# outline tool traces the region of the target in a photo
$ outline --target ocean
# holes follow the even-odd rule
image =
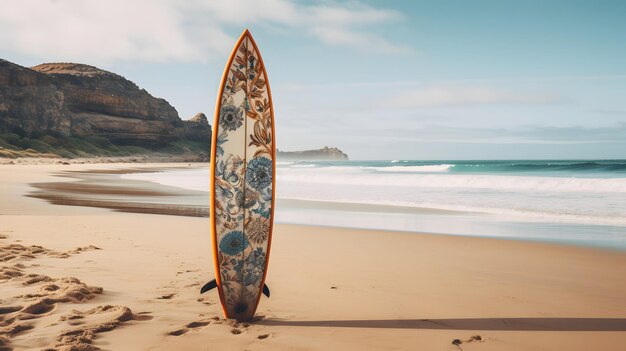
[[[380,161],[317,161],[277,162],[276,221],[286,223],[392,230],[399,231],[546,241],[626,250],[626,160],[528,160],[470,161],[446,160],[442,161],[384,160]],[[209,192],[208,168],[193,168],[153,173],[126,174],[125,178],[150,181],[166,185]]]

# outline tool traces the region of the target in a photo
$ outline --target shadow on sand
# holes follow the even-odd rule
[[[626,331],[626,318],[468,318],[464,319],[403,319],[381,320],[329,320],[307,321],[296,321],[273,319],[263,319],[256,324],[271,326],[327,327],[338,328],[380,328],[403,329],[428,329],[451,330],[481,330],[504,331]]]

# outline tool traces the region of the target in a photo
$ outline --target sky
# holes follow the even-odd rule
[[[45,62],[76,62],[89,64],[123,75],[153,95],[169,101],[185,120],[202,111],[212,120],[219,85],[227,58],[243,29],[249,28],[261,51],[266,66],[274,100],[277,147],[282,150],[302,150],[327,146],[340,148],[353,159],[607,159],[626,158],[626,1],[587,0],[541,1],[472,0],[405,1],[169,0],[4,0],[0,2],[0,57],[26,67]]]

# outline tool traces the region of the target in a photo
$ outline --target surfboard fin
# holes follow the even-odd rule
[[[200,292],[201,294],[211,290],[217,287],[217,284],[215,278],[207,283],[202,287]],[[269,298],[270,296],[270,290],[266,283],[264,285],[262,291],[265,296]]]
[[[264,284],[262,291],[265,296],[269,298],[270,296],[270,291],[268,286],[266,285],[268,284]]]
[[[207,283],[202,287],[200,292],[201,294],[206,292],[218,286],[217,285],[215,278]]]

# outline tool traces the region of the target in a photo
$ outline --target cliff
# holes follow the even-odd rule
[[[207,131],[209,139],[211,138],[211,128],[208,122],[207,116],[203,113],[198,113],[189,120],[183,122],[183,135],[187,138],[191,140],[201,141],[205,141],[207,136]]]
[[[330,148],[326,146],[324,148],[315,150],[296,151],[290,152],[283,151],[277,150],[277,159],[282,160],[349,160],[348,155],[343,152],[337,148]]]
[[[30,133],[35,131],[54,132],[63,135],[69,135],[71,124],[69,111],[64,102],[64,95],[54,84],[53,79],[48,76],[4,60],[0,59],[0,131],[17,131],[21,130]]]
[[[89,65],[70,63],[45,63],[29,69],[0,59],[0,132],[9,133],[32,138],[46,134],[56,138],[71,137],[85,138],[96,137],[113,145],[136,146],[150,150],[159,150],[166,147],[170,152],[172,143],[191,141],[204,143],[204,149],[208,152],[210,145],[211,128],[206,118],[197,117],[189,121],[182,121],[177,112],[166,100],[154,97],[134,83],[119,75]]]

